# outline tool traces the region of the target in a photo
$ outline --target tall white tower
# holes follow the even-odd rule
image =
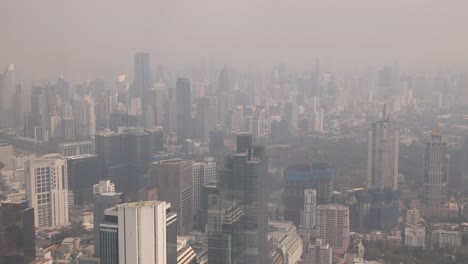
[[[315,226],[316,222],[316,189],[305,189],[304,192],[304,209],[301,221],[301,226],[303,226],[305,230],[306,233],[309,234]]]
[[[35,225],[40,228],[53,227],[68,225],[69,221],[68,202],[68,184],[67,163],[65,158],[59,154],[49,154],[38,158],[29,160],[25,164],[25,171],[26,195],[31,207],[35,208],[34,213]]]
[[[167,263],[166,217],[166,210],[171,206],[164,201],[147,201],[145,202],[129,203],[118,206],[118,226],[119,264],[125,264]]]

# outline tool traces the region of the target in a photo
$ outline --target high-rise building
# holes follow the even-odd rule
[[[406,214],[406,225],[417,225],[420,220],[420,211],[417,209],[412,208],[414,209],[409,209]]]
[[[12,170],[14,169],[13,158],[13,147],[12,145],[0,142],[0,171],[5,171]]]
[[[181,77],[177,79],[176,86],[176,105],[177,117],[176,115],[177,123],[177,128],[176,133],[178,142],[181,143],[186,139],[192,137],[189,133],[191,130],[192,119],[191,110],[191,82],[189,78],[185,77]]]
[[[202,162],[197,162],[193,163],[193,212],[195,221],[194,227],[198,228],[198,229],[203,231],[206,223],[200,220],[205,219],[200,216],[202,190],[205,185],[214,181],[216,181],[216,163],[213,158],[208,157]]]
[[[197,131],[197,138],[205,141],[209,140],[210,130],[216,127],[217,122],[216,115],[216,97],[210,96],[201,98],[197,105],[196,127]]]
[[[102,221],[104,221],[105,215],[105,210],[112,207],[124,202],[124,198],[122,193],[115,193],[115,185],[109,180],[102,180],[98,182],[100,183],[94,185],[93,188],[94,199],[93,208],[94,237],[95,245],[95,256],[99,257],[101,252],[99,246],[100,237],[99,226]]]
[[[285,205],[285,220],[294,222],[296,225],[300,225],[305,198],[304,193],[306,189],[316,189],[316,200],[317,204],[324,204],[330,202],[333,190],[335,171],[336,170],[329,165],[324,163],[314,163],[310,164],[300,164],[289,167],[284,170],[283,182],[284,190],[283,196],[282,198]]]
[[[301,221],[301,225],[305,230],[306,234],[310,234],[316,223],[316,205],[317,207],[316,198],[316,190],[314,189],[305,189],[304,192],[304,208],[302,217]]]
[[[150,166],[149,173],[149,187],[151,188],[156,187],[158,192],[158,199],[171,203],[172,208],[178,215],[178,226],[177,231],[179,235],[187,235],[192,231],[193,219],[193,176],[192,161],[179,159],[170,159],[157,162],[153,162]]]
[[[383,189],[398,190],[398,176],[399,144],[399,131],[390,119],[390,115],[386,111],[386,106],[384,106],[383,116],[382,120],[373,123],[368,133],[368,155],[367,184],[369,188],[376,189]]]
[[[333,249],[337,253],[342,254],[346,252],[349,246],[349,235],[350,231],[349,218],[349,208],[345,206],[337,204],[329,204],[325,205],[319,205],[317,208],[317,220],[316,227],[317,237],[323,241],[324,243],[328,243]]]
[[[224,129],[221,127],[217,127],[209,132],[209,150],[211,154],[215,155],[224,153],[224,137],[225,137],[224,133]]]
[[[96,115],[94,107],[94,99],[89,96],[85,96],[87,97],[80,98],[74,102],[73,107],[75,115],[75,123],[76,135],[80,138],[88,138],[95,135],[96,131]]]
[[[30,263],[35,260],[35,239],[34,216],[34,208],[30,207],[27,200],[12,200],[1,203],[0,208],[0,264],[25,264]]]
[[[425,247],[426,234],[425,233],[425,227],[423,226],[406,226],[404,232],[405,230],[405,240],[404,242],[405,246],[412,247],[420,248],[424,249]]]
[[[122,135],[108,130],[97,132],[95,136],[95,143],[96,155],[103,156],[105,166],[107,179],[110,179],[116,186],[116,190],[120,192],[122,191],[124,192],[128,190],[128,166],[125,160],[125,144],[124,139]]]
[[[310,244],[307,249],[304,259],[304,264],[332,264],[333,259],[332,256],[333,249],[328,245],[330,244],[325,243],[320,239],[316,239],[315,244]]]
[[[84,140],[86,141],[79,141],[64,143],[60,143],[59,146],[59,153],[64,156],[66,157],[79,155],[94,154],[94,145],[93,141],[89,140]]]
[[[103,264],[118,263],[136,263],[177,263],[177,241],[175,225],[177,215],[171,211],[170,204],[162,201],[147,201],[142,202],[122,204],[106,210],[104,220],[100,225],[100,237],[101,259]]]
[[[447,196],[448,173],[449,169],[449,157],[447,153],[447,145],[443,137],[439,126],[437,126],[432,130],[431,139],[426,144],[426,150],[424,160],[424,193],[423,206],[424,204],[423,213],[425,217],[442,217],[442,210],[448,197]]]
[[[93,202],[93,186],[99,182],[99,180],[103,179],[105,173],[103,157],[91,154],[82,154],[84,155],[79,155],[67,157],[68,181],[69,192],[73,192],[74,198],[74,205],[82,206],[92,204]]]
[[[15,123],[14,116],[15,118],[14,112],[15,93],[16,95],[15,87],[15,68],[13,64],[9,64],[2,75],[0,75],[0,129],[7,128],[14,128]]]
[[[136,53],[134,58],[135,66],[135,77],[133,85],[130,94],[131,98],[139,98],[142,100],[142,104],[146,106],[146,101],[145,97],[146,97],[151,86],[150,73],[150,57],[149,53]]]
[[[29,160],[25,164],[25,170],[26,196],[31,207],[35,208],[34,215],[35,226],[41,228],[69,225],[68,202],[69,197],[68,192],[68,177],[67,162],[65,158],[59,154],[49,154],[38,158]]]
[[[208,229],[209,259],[215,263],[237,262],[242,263],[267,263],[268,257],[267,237],[268,229],[268,176],[268,163],[264,147],[252,145],[252,135],[243,134],[238,136],[237,143],[237,153],[226,158],[226,162],[220,176],[219,194],[208,199],[212,205],[208,212]]]

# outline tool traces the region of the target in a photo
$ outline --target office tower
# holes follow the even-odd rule
[[[268,215],[268,189],[267,178],[268,163],[264,147],[252,145],[251,135],[238,135],[237,144],[238,148],[236,154],[226,157],[226,163],[221,172],[218,200],[208,211],[208,231],[209,259],[216,259],[215,263],[225,263],[229,261],[243,263],[267,263],[268,258],[267,239],[268,225],[267,221]]]
[[[5,171],[12,170],[14,169],[13,158],[13,147],[12,145],[0,142],[0,171]]]
[[[349,221],[349,208],[345,206],[336,204],[328,204],[326,205],[319,205],[317,208],[317,221],[316,226],[317,230],[316,232],[318,238],[323,240],[324,243],[328,243],[333,249],[337,253],[342,254],[346,252],[348,248],[349,244],[349,234],[350,230]]]
[[[296,130],[298,122],[297,121],[297,117],[298,113],[297,104],[294,102],[289,101],[285,101],[284,103],[283,101],[282,114],[282,119],[286,121],[288,125],[288,128],[292,130]]]
[[[68,99],[70,95],[69,82],[65,80],[64,76],[61,75],[57,80],[55,85],[57,94],[63,99]]]
[[[65,141],[73,141],[77,138],[76,137],[75,120],[72,116],[71,118],[63,118],[61,122],[62,126],[62,136]]]
[[[20,130],[23,126],[24,122],[23,118],[25,113],[31,112],[31,95],[29,89],[25,88],[23,84],[19,83],[16,87],[15,110],[14,109],[15,115],[16,128]]]
[[[191,84],[190,79],[185,77],[177,78],[176,87],[176,105],[177,117],[176,115],[177,123],[177,128],[176,132],[177,136],[177,140],[179,144],[183,142],[186,138],[191,138],[191,135],[189,134],[192,122],[191,107]]]
[[[140,187],[144,184],[140,182],[143,176],[147,174],[151,156],[150,155],[150,134],[145,132],[143,129],[135,129],[124,132],[125,150],[125,159],[128,164],[129,173],[128,190],[132,192],[132,193],[136,193]]]
[[[218,80],[217,101],[217,108],[216,112],[217,118],[217,123],[224,123],[225,119],[225,114],[226,110],[228,107],[228,95],[231,89],[230,84],[230,80],[228,70],[225,66],[220,72]]]
[[[316,198],[316,190],[314,189],[305,189],[304,192],[304,207],[303,214],[301,220],[301,226],[305,228],[305,233],[309,234],[315,226],[316,222],[316,205],[317,207]]]
[[[270,140],[275,143],[284,143],[288,141],[289,134],[288,123],[284,120],[279,118],[274,118],[271,123],[271,125]]]
[[[41,141],[47,141],[46,121],[47,109],[46,87],[34,87],[31,96],[31,105],[32,123],[30,126],[33,132],[32,134],[32,138]]]
[[[62,131],[61,124],[61,118],[59,114],[55,112],[52,112],[48,114],[47,119],[47,130],[49,131],[49,135],[50,139],[57,139],[62,138],[62,135],[61,134],[63,130]]]
[[[112,263],[177,263],[177,243],[175,231],[175,223],[178,216],[171,211],[171,205],[163,201],[147,201],[142,202],[122,204],[105,210],[105,219],[100,225],[100,237],[101,259],[103,264]]]
[[[103,157],[91,154],[84,154],[82,155],[70,156],[65,159],[67,159],[68,177],[68,190],[74,194],[74,205],[81,206],[92,204],[93,200],[93,186],[104,178],[105,171],[104,166],[104,161]]]
[[[59,145],[59,153],[64,156],[66,157],[78,155],[93,154],[94,154],[94,144],[92,140],[85,140],[83,141],[77,141],[73,142],[61,143]]]
[[[150,57],[149,53],[136,53],[134,58],[135,68],[135,77],[134,82],[131,89],[130,96],[132,98],[140,98],[142,101],[142,105],[146,105],[146,101],[149,90],[151,86],[150,73]]]
[[[193,180],[192,176],[193,172],[192,165],[192,161],[179,159],[170,159],[157,162],[153,162],[150,166],[149,175],[149,188],[157,187],[158,193],[158,199],[171,203],[172,208],[178,215],[178,227],[177,229],[178,235],[187,235],[192,231],[193,219]]]
[[[368,133],[368,157],[367,180],[367,185],[372,189],[383,189],[398,190],[398,173],[399,143],[399,131],[390,119],[390,115],[386,111],[386,106],[384,105],[382,120],[373,123]]]
[[[115,193],[115,185],[109,180],[100,180],[99,183],[94,185],[93,188],[94,201],[93,206],[94,239],[95,243],[94,245],[95,249],[95,256],[99,257],[101,252],[99,246],[100,237],[99,226],[102,221],[104,221],[105,214],[105,210],[112,207],[124,202],[124,197],[122,193]]]
[[[205,141],[209,141],[209,134],[212,129],[216,127],[217,122],[216,117],[216,97],[211,96],[209,97],[205,97],[201,98],[197,105],[196,127],[197,131],[197,138]]]
[[[333,249],[328,245],[330,244],[325,243],[320,239],[316,239],[314,244],[310,244],[307,249],[307,251],[305,255],[303,264],[332,264],[333,259],[332,256]]]
[[[145,132],[149,134],[149,147],[150,155],[154,155],[160,152],[164,151],[164,130],[161,128],[156,128],[154,129],[145,129]]]
[[[35,226],[41,228],[54,227],[68,225],[69,221],[68,208],[68,201],[69,197],[68,190],[68,177],[67,162],[65,158],[59,154],[50,154],[30,160],[25,163],[25,170],[26,196],[29,202],[30,206],[35,208],[34,217]]]
[[[27,200],[11,200],[1,203],[0,208],[0,264],[25,264],[30,263],[35,260],[35,239],[34,216],[34,208],[30,207]]]
[[[122,192],[127,191],[128,183],[128,166],[125,160],[125,145],[123,136],[114,132],[107,130],[96,132],[95,139],[95,143],[96,155],[102,156],[104,158],[105,172],[107,179],[110,179],[115,185],[117,191]]]
[[[215,155],[224,153],[224,129],[221,127],[217,127],[214,129],[210,130],[209,139],[209,150],[211,154]]]
[[[9,128],[13,128],[15,124],[14,116],[14,107],[13,103],[15,102],[15,93],[16,95],[15,86],[15,69],[13,64],[9,64],[2,75],[0,75],[0,129]]]
[[[305,189],[315,189],[316,191],[317,204],[324,204],[330,202],[333,191],[334,179],[336,171],[330,165],[323,163],[313,163],[311,164],[299,164],[286,168],[284,172],[283,181],[284,192],[282,198],[285,205],[285,220],[294,222],[296,225],[300,225],[301,213],[303,211],[305,198],[304,193]]]
[[[154,112],[154,125],[158,127],[160,126],[164,126],[165,125],[167,110],[166,112],[167,104],[167,99],[166,84],[163,82],[158,82],[153,85],[150,101],[152,103]]]
[[[138,116],[132,115],[127,114],[129,113],[118,112],[114,112],[110,114],[109,121],[109,126],[110,130],[116,132],[118,131],[120,127],[135,127],[137,126],[139,121]]]
[[[309,125],[308,130],[310,132],[323,132],[323,110],[322,108],[316,111],[313,111],[309,121]]]
[[[423,214],[428,217],[442,217],[441,208],[443,208],[447,198],[448,171],[449,169],[449,157],[447,153],[447,145],[443,137],[439,126],[438,125],[432,130],[431,139],[426,142],[426,150],[424,160],[424,198],[423,203],[424,207]]]
[[[73,108],[75,115],[75,123],[76,133],[79,138],[88,138],[92,136],[96,133],[96,116],[94,108],[94,99],[89,96],[84,97],[79,99],[74,101]]]
[[[216,163],[213,158],[208,157],[202,162],[197,162],[193,163],[193,212],[195,221],[194,226],[199,230],[204,231],[205,225],[205,219],[202,215],[201,209],[202,199],[202,191],[204,186],[212,182],[216,181]]]

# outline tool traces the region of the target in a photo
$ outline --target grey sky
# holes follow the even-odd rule
[[[397,59],[402,69],[421,71],[450,68],[466,70],[468,61],[468,2],[461,0],[446,1],[426,0],[330,0],[324,1],[302,0],[103,0],[0,0],[0,67],[4,68],[7,63],[15,63],[19,79],[51,80],[62,73],[71,78],[111,77],[120,73],[132,73],[133,53],[146,50],[151,53],[152,64],[162,63],[171,67],[182,64],[198,63],[200,55],[214,55],[217,62],[243,68],[248,65],[269,66],[280,61],[299,67],[312,65],[315,57],[319,57],[334,68],[345,71],[369,65],[391,64]]]

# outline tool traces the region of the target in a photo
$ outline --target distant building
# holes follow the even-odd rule
[[[305,228],[305,233],[310,234],[313,228],[315,227],[316,223],[316,205],[317,207],[316,198],[316,190],[314,189],[308,189],[304,190],[304,206],[303,215],[301,219],[301,227]]]
[[[406,225],[417,225],[420,220],[420,211],[417,209],[409,209],[406,214]]]
[[[35,241],[34,212],[34,208],[30,207],[27,200],[12,200],[1,203],[0,208],[0,263],[5,264],[25,264],[30,263],[35,260],[36,256]]]
[[[5,171],[12,170],[14,169],[13,158],[13,146],[9,144],[3,143],[0,142],[0,171]]]
[[[304,259],[303,264],[332,264],[333,259],[332,257],[333,249],[328,245],[330,244],[323,243],[322,239],[317,239],[314,244],[310,244],[307,249]]]
[[[345,206],[341,205],[333,204],[329,204],[325,205],[319,205],[317,208],[317,225],[316,229],[317,237],[330,245],[336,253],[341,254],[345,253],[349,246],[349,234],[350,230],[349,219],[349,208]]]
[[[93,202],[93,185],[98,183],[105,175],[104,160],[102,157],[90,154],[71,156],[67,157],[68,179],[69,192],[73,192],[74,196],[74,205],[78,205],[82,206],[92,204]]]
[[[412,247],[420,248],[424,249],[425,247],[425,227],[423,226],[408,226],[406,227],[405,228],[405,246]]]
[[[189,160],[173,159],[154,162],[150,165],[149,180],[149,187],[157,187],[158,191],[158,199],[171,203],[172,208],[178,215],[178,228],[177,230],[179,235],[187,235],[192,231],[193,221],[193,176],[192,161]]]
[[[59,144],[59,153],[65,157],[78,155],[89,154],[94,154],[94,146],[93,141],[89,140],[85,141],[80,141],[63,143]]]
[[[446,246],[458,248],[462,246],[462,232],[458,231],[449,231],[441,229],[439,229],[432,232],[432,236],[433,244],[439,247],[448,247]]]
[[[284,170],[283,183],[284,191],[282,199],[285,205],[285,220],[294,222],[296,225],[300,225],[300,221],[304,207],[304,203],[305,197],[303,192],[307,189],[316,189],[316,199],[317,204],[324,204],[330,202],[333,191],[334,178],[335,174],[335,169],[324,163],[313,163],[311,164],[302,164],[289,167]]]
[[[200,216],[202,189],[208,183],[216,181],[216,162],[211,158],[205,158],[204,162],[197,162],[193,163],[193,207],[193,211],[195,222],[195,227],[204,232],[205,225],[206,223],[201,219],[205,219]]]
[[[35,226],[41,228],[54,227],[68,225],[69,221],[68,202],[69,198],[68,191],[68,176],[67,163],[65,158],[59,154],[49,154],[38,158],[29,160],[25,164],[25,170],[26,196],[29,201],[31,207],[37,208],[34,212]]]
[[[386,106],[384,106],[383,116],[382,120],[373,123],[368,133],[368,156],[367,179],[367,184],[370,189],[381,189],[398,190],[398,178],[399,142],[399,131],[390,119],[390,115],[386,111]]]

